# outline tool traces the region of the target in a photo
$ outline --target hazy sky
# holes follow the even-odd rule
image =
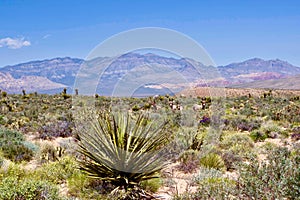
[[[237,0],[211,1],[199,0],[190,1],[162,0],[113,0],[109,1],[93,0],[53,0],[49,1],[43,0],[0,0],[0,66],[10,65],[33,60],[67,56],[85,58],[94,47],[109,37],[120,32],[135,28],[148,27],[159,27],[173,29],[189,36],[194,39],[206,49],[217,65],[223,65],[244,60],[255,57],[266,59],[273,59],[278,58],[289,62],[300,67],[300,1],[278,0]]]

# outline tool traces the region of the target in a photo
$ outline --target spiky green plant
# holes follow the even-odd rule
[[[213,168],[219,170],[224,170],[225,165],[223,160],[222,157],[217,154],[213,153],[210,153],[206,155],[200,159],[200,164],[205,167],[209,168]]]
[[[140,182],[148,179],[157,178],[157,174],[161,169],[165,167],[167,163],[162,151],[169,141],[170,137],[166,130],[166,122],[154,128],[154,124],[150,122],[147,116],[143,114],[139,115],[134,121],[129,115],[119,114],[103,113],[89,122],[90,126],[84,128],[79,135],[79,152],[86,158],[80,161],[82,169],[91,177],[110,182],[118,188],[124,188],[125,190],[139,186]]]

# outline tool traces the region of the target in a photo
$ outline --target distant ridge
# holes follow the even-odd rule
[[[236,85],[233,85],[230,87],[235,88],[255,88],[274,89],[281,89],[296,90],[300,90],[300,75],[295,75],[297,76],[292,76],[287,78],[279,79],[268,80],[256,81],[253,82]]]
[[[237,62],[224,66],[219,66],[216,68],[206,66],[201,63],[188,58],[179,58],[165,57],[150,53],[145,54],[127,53],[115,60],[105,72],[99,85],[96,92],[104,94],[109,93],[112,89],[115,83],[119,81],[125,75],[130,72],[129,82],[136,78],[140,80],[151,80],[159,77],[151,76],[151,70],[141,66],[147,65],[153,67],[154,72],[160,71],[162,77],[166,77],[170,76],[170,70],[175,72],[184,76],[188,84],[179,83],[171,77],[168,78],[171,80],[164,83],[164,88],[168,87],[179,88],[190,86],[198,87],[207,86],[249,87],[264,88],[268,87],[290,89],[298,89],[300,84],[298,82],[299,76],[288,79],[284,78],[300,75],[300,68],[289,63],[278,59],[270,60],[264,60],[260,58],[254,58],[241,62]],[[80,67],[84,63],[84,59],[65,57],[61,58],[57,58],[34,61],[19,64],[0,68],[0,89],[4,90],[10,93],[20,93],[22,88],[31,92],[60,91],[64,87],[72,88]],[[163,86],[155,85],[139,90],[148,93],[150,89],[156,92]],[[92,61],[93,65],[97,65],[103,58],[97,58]],[[218,71],[221,76],[217,76]],[[280,83],[282,79],[284,83]]]

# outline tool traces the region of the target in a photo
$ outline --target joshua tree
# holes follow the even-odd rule
[[[3,91],[2,90],[2,94],[1,92],[3,98],[7,97],[7,92]]]
[[[67,88],[64,88],[62,93],[65,94],[67,94]]]
[[[169,141],[170,135],[165,133],[166,128],[165,123],[158,127],[153,127],[153,125],[145,115],[140,115],[134,122],[128,114],[126,115],[105,113],[100,115],[97,119],[91,119],[90,126],[86,126],[79,135],[79,152],[86,158],[81,161],[81,169],[85,171],[89,176],[109,182],[116,186],[115,190],[124,189],[128,192],[133,190],[136,195],[140,189],[137,190],[141,181],[150,179],[157,178],[157,174],[166,164],[166,160],[162,153],[162,149]]]

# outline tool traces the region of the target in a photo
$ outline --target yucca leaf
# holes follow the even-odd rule
[[[89,116],[88,124],[79,135],[80,140],[79,145],[79,152],[87,158],[81,161],[81,168],[91,177],[109,181],[118,186],[122,185],[127,188],[137,184],[141,181],[156,178],[159,171],[166,166],[165,157],[160,155],[162,147],[169,142],[169,135],[164,132],[166,132],[165,127],[166,123],[156,127],[151,123],[146,115],[139,115],[135,121],[133,121],[128,113],[126,115],[120,114],[103,113],[93,118]]]

